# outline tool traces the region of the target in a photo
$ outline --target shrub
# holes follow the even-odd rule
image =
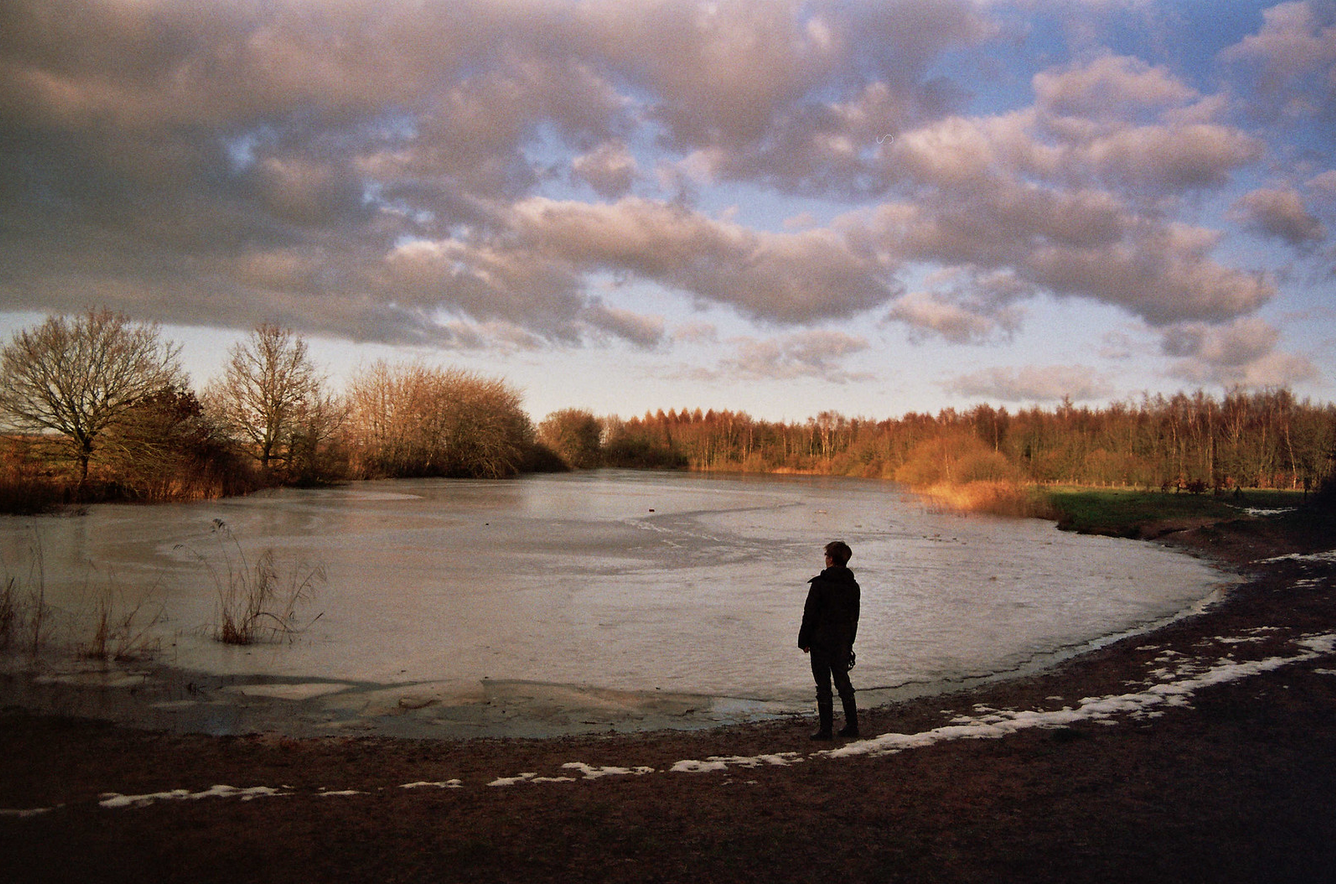
[[[348,395],[348,415],[342,429],[353,475],[362,478],[397,478],[427,476],[494,478],[515,475],[533,459],[534,429],[520,406],[520,395],[504,382],[456,369],[440,369],[417,364],[393,366],[381,361],[351,379]]]
[[[896,480],[917,488],[946,484],[967,484],[973,482],[1012,482],[1018,478],[1016,469],[1003,454],[994,450],[972,435],[957,435],[930,438],[918,444],[911,452],[907,460],[895,473]]]
[[[564,409],[551,414],[541,422],[538,428],[538,440],[557,454],[568,467],[574,469],[589,469],[599,465],[601,456],[600,450],[603,427],[600,421],[590,412],[577,409]]]

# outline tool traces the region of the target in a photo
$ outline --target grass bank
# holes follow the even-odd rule
[[[1295,510],[1320,502],[1317,496],[1299,491],[1255,490],[1220,495],[1154,491],[1131,488],[1102,488],[1078,486],[1044,486],[998,482],[976,482],[957,485],[940,485],[914,490],[938,506],[955,511],[1054,520],[1061,529],[1081,533],[1147,539],[1178,531],[1251,516]]]
[[[1256,490],[1226,495],[1150,491],[1123,488],[1113,489],[1070,487],[1048,488],[1045,492],[1060,528],[1077,532],[1137,538],[1151,538],[1171,532],[1230,520],[1300,509],[1316,498],[1300,491]]]

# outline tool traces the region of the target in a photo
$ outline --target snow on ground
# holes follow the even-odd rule
[[[1303,650],[1296,654],[1243,662],[1223,659],[1193,675],[1194,665],[1183,666],[1177,671],[1185,677],[1156,683],[1141,691],[1080,700],[1079,706],[1052,711],[991,711],[982,716],[957,718],[951,724],[918,734],[886,734],[816,754],[836,758],[864,755],[882,755],[931,745],[945,740],[999,738],[1032,727],[1049,728],[1065,727],[1079,722],[1114,723],[1115,716],[1142,719],[1162,714],[1164,708],[1187,705],[1189,698],[1202,688],[1234,681],[1292,664],[1330,655],[1336,645],[1336,633],[1305,637],[1294,643]]]
[[[1140,720],[1161,715],[1166,709],[1185,706],[1197,691],[1292,665],[1331,656],[1336,650],[1336,633],[1305,635],[1291,641],[1291,652],[1255,660],[1234,660],[1230,650],[1220,656],[1219,648],[1239,648],[1256,642],[1272,629],[1261,628],[1203,643],[1201,654],[1191,656],[1167,650],[1155,659],[1142,687],[1120,694],[1083,698],[1076,705],[1054,710],[1000,710],[978,705],[974,714],[957,717],[945,725],[915,734],[887,733],[806,755],[793,751],[749,756],[714,756],[676,761],[660,769],[649,767],[592,766],[578,761],[561,765],[569,773],[546,777],[530,771],[511,776],[499,776],[486,784],[490,787],[567,783],[619,776],[640,776],[662,773],[707,774],[736,768],[783,767],[818,758],[830,760],[863,756],[882,756],[916,749],[951,740],[1002,738],[1030,728],[1059,728],[1085,722],[1114,725],[1123,720]],[[142,807],[159,801],[216,798],[241,798],[281,797],[296,794],[291,787],[254,786],[246,788],[218,785],[198,793],[183,789],[140,795],[104,793],[99,803],[106,808]],[[402,784],[401,789],[435,788],[463,789],[460,779]],[[22,818],[50,811],[50,807],[19,810],[0,810],[0,818]],[[318,794],[352,796],[366,793],[354,790],[323,790]]]
[[[785,766],[803,761],[803,757],[795,751],[775,754],[767,754],[755,756],[712,756],[705,761],[693,760],[685,760],[677,762],[669,769],[673,772],[703,773],[724,770],[731,766],[754,768],[764,765]]]
[[[105,808],[144,807],[163,800],[194,800],[218,797],[235,797],[245,801],[260,797],[282,796],[292,794],[290,787],[275,788],[263,786],[240,788],[224,785],[216,785],[207,790],[196,792],[183,789],[140,795],[124,795],[116,793],[104,793],[98,803]]]
[[[1307,554],[1293,553],[1274,557],[1262,560],[1262,564],[1288,561],[1319,563],[1331,563],[1336,562],[1336,550]]]

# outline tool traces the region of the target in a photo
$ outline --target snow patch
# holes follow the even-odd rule
[[[1336,562],[1336,550],[1307,554],[1293,553],[1269,558],[1261,561],[1264,563],[1273,563],[1287,561],[1308,562],[1328,564]]]
[[[215,785],[209,789],[199,792],[192,792],[186,789],[179,789],[162,792],[137,795],[125,795],[117,793],[103,793],[99,804],[106,808],[141,807],[165,800],[196,800],[206,798],[239,798],[245,802],[260,797],[276,797],[290,794],[287,790],[261,786],[238,788],[226,785]]]
[[[1296,642],[1299,646],[1307,649],[1317,655],[1328,655],[1336,651],[1336,633],[1303,637]]]
[[[568,783],[577,781],[572,777],[539,777],[536,772],[525,772],[513,777],[500,777],[488,783],[489,787],[511,786],[521,783]]]
[[[1336,648],[1336,634],[1304,636],[1296,643],[1304,652],[1290,656],[1279,656],[1244,662],[1222,659],[1211,666],[1177,681],[1155,684],[1142,691],[1082,699],[1077,706],[1051,711],[990,711],[984,715],[959,717],[948,725],[916,734],[886,734],[816,754],[832,758],[890,754],[956,739],[996,739],[1030,728],[1060,728],[1083,722],[1112,723],[1115,716],[1124,715],[1135,719],[1155,716],[1165,707],[1186,706],[1194,693],[1203,688],[1230,682],[1329,654]]]
[[[607,776],[622,776],[633,775],[640,776],[655,772],[655,768],[644,766],[630,768],[611,766],[600,767],[596,768],[581,762],[572,762],[561,765],[563,769],[577,770],[582,773],[587,780],[595,779]]]
[[[785,766],[800,762],[804,759],[795,751],[773,754],[765,754],[754,756],[710,756],[704,760],[684,760],[676,762],[671,768],[671,772],[688,772],[692,773],[709,772],[724,770],[731,766],[754,768],[764,765]]]

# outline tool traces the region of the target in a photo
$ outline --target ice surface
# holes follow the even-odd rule
[[[774,712],[808,708],[811,694],[809,666],[794,642],[808,578],[821,568],[823,543],[837,537],[853,545],[852,566],[864,589],[854,682],[868,704],[1000,672],[1022,671],[1119,633],[1165,620],[1200,602],[1230,578],[1201,561],[1148,543],[1064,534],[1047,522],[958,516],[933,511],[884,482],[812,477],[752,477],[603,471],[495,482],[424,480],[350,484],[347,488],[281,491],[190,505],[95,506],[78,518],[0,519],[0,553],[7,574],[23,576],[39,564],[46,601],[69,634],[86,628],[100,592],[162,614],[142,627],[163,647],[160,659],[183,670],[236,678],[244,695],[419,709],[522,684],[566,685],[589,700],[605,690],[623,707],[626,695],[716,698],[713,702]],[[282,579],[320,565],[327,580],[297,613],[306,630],[294,641],[232,647],[215,642],[219,586],[259,558],[272,548]]]

